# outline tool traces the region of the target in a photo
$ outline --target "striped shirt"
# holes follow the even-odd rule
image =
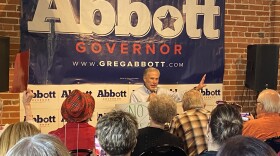
[[[196,108],[198,109],[194,109],[188,110],[174,117],[171,123],[171,127],[170,132],[173,134],[182,138],[185,144],[185,147],[187,155],[191,156],[196,155],[202,152],[207,149],[207,143],[206,139],[208,120],[209,120],[210,112],[207,110],[203,108]]]

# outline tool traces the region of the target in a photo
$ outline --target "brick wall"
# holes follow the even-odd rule
[[[226,0],[225,31],[225,68],[223,94],[224,94],[223,99],[229,101],[234,101],[242,104],[248,110],[252,110],[254,106],[254,101],[256,97],[256,93],[249,90],[249,94],[244,87],[246,64],[246,48],[248,44],[272,43],[276,44],[280,44],[280,0]],[[0,0],[0,36],[7,36],[11,38],[10,53],[10,84],[12,83],[13,75],[13,64],[15,57],[15,55],[19,50],[20,35],[19,30],[20,4],[20,0]],[[1,124],[7,123],[11,123],[19,121],[19,94],[4,93],[0,93],[0,97],[4,99],[4,110],[3,119]],[[278,81],[278,91],[280,88],[280,82]],[[279,73],[278,75],[278,80],[279,80]],[[249,95],[251,96],[244,96]]]
[[[19,51],[20,43],[20,27],[19,23],[20,13],[20,0],[0,0],[0,36],[5,36],[10,37],[10,79],[9,83],[11,87],[13,77],[13,71],[15,56]],[[4,102],[2,120],[0,120],[0,124],[11,123],[13,123],[19,121],[19,94],[4,93],[0,93],[0,98],[2,98]]]
[[[246,110],[252,110],[254,107],[256,98],[256,94],[254,91],[248,90],[244,87],[246,74],[246,68],[247,58],[246,49],[248,44],[280,44],[279,38],[280,36],[280,0],[227,0],[226,3],[225,28],[225,68],[223,88],[224,88],[223,95],[223,99],[229,101],[234,101],[239,103],[243,105]],[[279,89],[279,73],[278,75],[278,91]]]

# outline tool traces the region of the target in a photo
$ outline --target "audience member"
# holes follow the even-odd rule
[[[26,122],[20,122],[9,125],[5,130],[4,130],[0,138],[0,155],[3,156],[7,153],[7,151],[21,139],[25,137],[32,136],[36,134],[40,133],[40,130],[36,128],[33,124]]]
[[[207,128],[210,112],[204,108],[205,106],[202,95],[199,91],[195,90],[190,90],[185,93],[182,100],[182,104],[184,112],[174,117],[171,123],[171,127],[170,132],[183,139],[183,140],[185,144],[185,148],[187,155],[196,155],[207,149],[207,144],[206,140]]]
[[[27,90],[23,92],[22,97],[22,102],[24,107],[25,113],[25,121],[33,124],[39,129],[40,129],[40,126],[34,121],[32,113],[31,105],[31,101],[34,95],[31,91],[32,90],[28,89]],[[3,106],[3,102],[0,98],[0,115],[2,121]],[[6,125],[2,127],[1,125],[0,128],[0,137],[1,135],[5,128],[6,128],[10,125],[7,124]]]
[[[132,151],[134,148],[136,144],[137,140],[136,138],[138,133],[138,124],[135,116],[127,112],[122,111],[118,110],[120,111],[114,111],[107,113],[98,120],[96,128],[96,132],[98,140],[102,148],[106,153],[107,155],[114,156],[130,156]]]
[[[88,124],[89,119],[91,118],[95,108],[95,103],[94,98],[90,95],[82,92],[78,90],[73,90],[69,95],[64,101],[62,104],[61,108],[61,112],[63,119],[67,122],[63,127],[53,131],[49,132],[49,134],[52,134],[60,138],[63,143],[65,144],[68,149],[68,150],[81,149],[93,149],[94,151],[95,143],[94,139],[95,133],[95,129],[92,125]]]
[[[181,138],[171,134],[168,132],[164,130],[165,126],[165,123],[169,123],[172,119],[177,113],[177,106],[173,98],[167,95],[163,94],[155,96],[151,99],[148,106],[148,110],[150,118],[150,127],[146,127],[139,130],[139,134],[137,138],[137,143],[132,154],[132,155],[137,156],[138,156],[145,151],[151,147],[158,146],[165,144],[173,145],[176,146],[180,147],[184,150],[184,144]]]
[[[278,93],[274,90],[270,89],[266,89],[261,92],[258,97],[256,107],[257,119],[250,120],[244,123],[243,134],[243,135],[257,138],[263,140],[263,141],[269,138],[280,136],[280,118],[279,114],[280,110],[280,97]]]
[[[227,104],[221,104],[216,106],[216,108],[212,110],[209,124],[207,129],[208,135],[207,134],[208,140],[208,150],[205,151],[200,154],[200,156],[215,156],[221,145],[228,139],[234,136],[243,134],[242,133],[243,123],[242,118],[240,114],[240,111],[236,109],[237,108],[233,105]]]
[[[276,156],[276,154],[274,150],[268,145],[262,141],[258,139],[252,137],[248,137],[239,135],[237,136],[236,136],[229,138],[226,142],[220,149],[217,155],[218,156]]]
[[[144,85],[141,87],[137,89],[131,94],[130,101],[132,103],[142,102],[146,102],[150,100],[150,98],[156,95],[162,94],[166,94],[172,97],[173,97],[176,102],[180,102],[181,100],[181,95],[177,92],[173,92],[167,89],[159,87],[158,86],[160,74],[160,72],[157,68],[149,67],[144,70],[143,77]],[[204,75],[201,80],[198,86],[194,88],[197,88],[195,89],[199,90],[205,86],[206,86],[204,83],[206,75]]]
[[[69,152],[62,142],[57,138],[54,136],[47,134],[38,134],[33,136],[24,138],[17,143],[10,149],[6,155],[7,156],[70,156]]]

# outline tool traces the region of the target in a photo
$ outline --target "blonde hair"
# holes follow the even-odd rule
[[[148,107],[149,116],[150,116],[152,120],[158,124],[164,124],[171,121],[173,118],[177,113],[177,107],[175,102],[173,98],[170,96],[163,94],[155,96],[151,99],[149,104]]]
[[[257,99],[257,101],[261,103],[264,107],[264,109],[267,113],[268,112],[280,113],[280,97],[278,92],[274,90],[270,89],[265,89],[267,90],[263,90],[259,95]]]
[[[0,138],[0,154],[1,156],[6,154],[9,149],[13,146],[21,139],[25,137],[32,136],[36,134],[40,133],[40,130],[36,128],[37,127],[32,124],[27,122],[20,122],[9,125],[5,130],[4,130]]]
[[[190,109],[199,108],[203,108],[205,105],[202,94],[198,91],[194,89],[191,90],[186,92],[185,92],[183,96],[182,102],[183,110],[185,111]]]

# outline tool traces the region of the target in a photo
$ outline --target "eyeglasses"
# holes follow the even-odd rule
[[[232,105],[237,108],[237,109],[241,111],[242,110],[242,106],[234,102],[218,101],[216,101],[216,104],[219,105],[227,104]]]

